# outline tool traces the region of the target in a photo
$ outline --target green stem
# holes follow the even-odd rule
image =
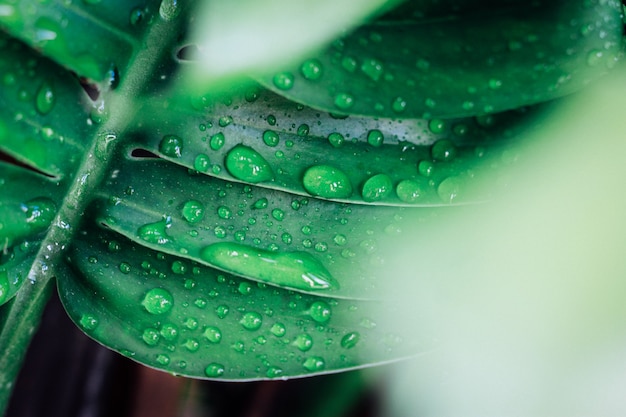
[[[14,299],[0,309],[0,359],[0,415],[4,415],[10,399],[11,394],[29,344],[41,320],[41,316],[53,289],[54,280],[49,280],[45,282],[25,283]]]
[[[64,255],[80,225],[84,213],[99,185],[107,175],[109,163],[113,160],[120,142],[119,137],[133,120],[137,110],[136,103],[153,77],[158,65],[163,59],[164,49],[175,40],[185,22],[176,2],[164,1],[166,7],[161,19],[156,20],[146,34],[143,48],[137,51],[117,91],[107,92],[105,102],[110,111],[110,117],[93,137],[60,208],[50,228],[41,245],[28,276],[30,282],[26,282],[12,301],[0,308],[0,416],[5,414],[13,387],[29,344],[40,322],[45,307],[55,283],[55,276],[63,270],[57,266],[65,262]]]

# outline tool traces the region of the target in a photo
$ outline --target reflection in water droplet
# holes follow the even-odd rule
[[[307,371],[314,372],[322,371],[325,367],[325,361],[320,357],[316,356],[312,356],[310,357],[309,357],[304,361],[303,366]]]
[[[167,135],[162,138],[159,147],[159,151],[165,155],[172,158],[179,158],[182,156],[183,146],[183,141],[180,137],[173,135]]]
[[[369,131],[367,136],[367,140],[368,144],[374,147],[379,147],[383,144],[384,140],[384,136],[382,132],[379,130],[375,129]]]
[[[150,243],[163,244],[170,242],[170,238],[165,231],[171,226],[171,217],[166,217],[166,218],[158,222],[148,224],[141,226],[138,230],[138,236],[145,241]]]
[[[433,159],[437,161],[452,161],[455,157],[457,152],[456,147],[450,140],[446,139],[442,139],[433,144],[431,150],[431,154]]]
[[[304,333],[297,336],[296,337],[292,344],[297,347],[300,351],[307,351],[311,349],[313,345],[313,341],[312,337],[308,334]]]
[[[343,145],[344,141],[344,137],[340,133],[334,132],[328,136],[328,140],[331,145],[336,148],[337,148]]]
[[[255,183],[273,179],[273,172],[268,162],[256,151],[252,148],[244,145],[238,145],[229,151],[225,159],[225,164],[227,169],[232,176],[240,180]]]
[[[325,323],[330,320],[331,316],[331,311],[330,307],[327,302],[321,301],[317,301],[312,304],[309,310],[309,314],[311,318],[315,321],[319,323]]]
[[[354,97],[351,95],[347,93],[340,93],[336,95],[334,99],[334,103],[336,107],[342,110],[346,110],[350,108],[354,105]]]
[[[303,62],[300,68],[300,72],[304,78],[311,81],[317,80],[322,77],[322,72],[323,68],[321,62],[316,59],[310,59]]]
[[[182,215],[185,220],[190,223],[196,223],[202,220],[205,210],[203,205],[201,202],[194,200],[188,200],[184,205],[182,209]]]
[[[400,181],[396,187],[396,193],[399,199],[404,202],[409,203],[414,203],[418,201],[424,195],[424,191],[420,183],[416,181],[407,179],[407,180]]]
[[[173,298],[172,294],[168,291],[164,289],[160,288],[155,288],[148,291],[144,297],[143,301],[141,303],[148,312],[152,314],[162,314],[166,313],[172,309],[173,303]]]
[[[274,284],[291,288],[307,290],[321,290],[338,288],[338,284],[322,264],[315,258],[306,252],[272,252],[237,243],[229,243],[225,242],[211,244],[201,250],[200,257],[207,262],[220,268],[255,279]]]
[[[388,175],[384,174],[378,174],[368,179],[364,184],[362,190],[362,196],[363,200],[369,202],[380,201],[388,197],[391,193],[393,189],[393,184],[391,179]]]
[[[276,87],[281,90],[288,90],[292,88],[294,83],[294,75],[289,72],[283,72],[276,74],[273,78],[273,82]]]
[[[240,323],[245,329],[253,331],[257,330],[261,327],[262,323],[262,318],[260,314],[256,312],[249,312],[244,315],[240,321]]]
[[[279,337],[283,337],[286,333],[286,329],[284,325],[285,324],[280,323],[276,323],[271,326],[270,331],[274,336]]]
[[[308,168],[303,178],[303,186],[310,194],[326,198],[348,198],[352,193],[352,186],[348,176],[342,171],[329,165],[319,165]]]
[[[264,143],[268,146],[273,147],[277,146],[279,142],[279,136],[276,132],[271,130],[268,130],[263,133],[263,139]]]
[[[209,146],[212,150],[216,151],[222,148],[225,143],[225,138],[224,133],[220,132],[211,136],[209,140]]]
[[[210,363],[205,369],[205,375],[210,378],[215,378],[220,377],[224,374],[225,370],[224,366],[218,363]]]

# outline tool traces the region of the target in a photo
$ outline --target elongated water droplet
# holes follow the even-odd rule
[[[340,343],[343,348],[349,349],[354,347],[359,342],[360,338],[360,334],[357,332],[351,332],[343,336]]]
[[[244,145],[238,145],[229,151],[225,159],[225,165],[230,174],[234,177],[240,180],[255,183],[273,179],[273,172],[268,162],[256,151],[252,148]]]
[[[203,260],[220,268],[258,280],[295,289],[314,290],[337,289],[338,284],[322,264],[310,254],[303,252],[272,252],[237,243],[224,243],[213,243],[201,250],[200,255]]]
[[[144,297],[143,301],[141,303],[148,312],[155,315],[167,313],[173,306],[173,298],[172,294],[168,291],[164,289],[160,288],[155,288],[148,291]]]
[[[388,197],[391,193],[393,189],[393,184],[391,179],[388,175],[384,174],[378,174],[369,178],[364,184],[362,190],[362,194],[363,200],[370,202],[380,201]]]
[[[56,99],[54,90],[52,86],[49,82],[44,82],[39,88],[36,95],[36,108],[39,113],[43,115],[47,114],[51,111],[54,106]]]
[[[342,171],[329,165],[318,165],[309,168],[305,173],[303,179],[303,186],[310,194],[326,198],[344,198],[349,197],[352,193],[352,186],[348,176]]]

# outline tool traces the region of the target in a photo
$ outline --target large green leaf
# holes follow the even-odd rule
[[[619,1],[589,2],[580,0],[566,3],[550,1],[509,1],[505,2],[453,1],[432,5],[432,1],[414,0],[403,6],[402,11],[364,25],[317,54],[311,54],[300,63],[261,80],[269,87],[291,99],[326,111],[382,117],[453,117],[496,112],[544,101],[576,91],[615,65],[622,43],[622,9]]]
[[[94,339],[142,363],[175,373],[197,377],[241,380],[304,376],[383,363],[426,351],[437,335],[427,334],[418,342],[404,338],[402,332],[390,332],[393,320],[372,315],[390,278],[382,249],[444,212],[460,209],[456,203],[480,202],[507,184],[507,167],[519,159],[517,144],[532,126],[533,112],[518,106],[528,103],[504,89],[491,95],[516,112],[485,116],[481,105],[468,110],[466,120],[415,120],[423,112],[388,113],[381,119],[329,115],[310,108],[321,107],[315,96],[304,94],[300,105],[250,85],[243,91],[230,84],[223,89],[236,91],[228,99],[202,87],[190,92],[179,53],[190,38],[190,23],[198,19],[198,3],[160,2],[0,2],[0,26],[8,32],[0,41],[0,149],[3,161],[0,166],[0,336],[0,407],[4,406],[25,349],[52,284],[57,282],[63,303],[74,321]],[[615,52],[614,2],[600,2],[591,8],[608,21],[588,28],[593,32],[606,30],[607,54]],[[550,10],[537,12],[526,24],[538,31],[556,19]],[[546,69],[530,81],[518,74],[529,87],[544,88],[554,73]],[[367,90],[367,97],[395,95],[406,86],[394,83],[389,91]],[[384,25],[398,41],[409,42],[403,25]],[[541,37],[535,41],[549,52],[559,48]],[[477,47],[478,37],[467,37],[466,48]],[[430,22],[428,27],[449,28],[449,22]],[[366,16],[376,9],[367,7],[356,14]],[[425,25],[407,26],[412,31],[423,32]],[[473,184],[489,184],[477,194]],[[586,51],[587,42],[571,44]],[[352,82],[337,73],[335,81]],[[256,33],[243,30],[241,34],[252,38]],[[553,41],[564,47],[559,34]]]

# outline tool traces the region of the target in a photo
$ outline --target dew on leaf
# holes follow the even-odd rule
[[[431,121],[430,119],[428,126],[430,131],[435,134],[439,134],[443,133],[446,129],[446,123],[444,120],[438,119],[432,119]]]
[[[142,302],[141,303],[148,313],[157,315],[167,313],[173,306],[173,298],[172,294],[168,291],[164,289],[160,288],[153,288],[146,293]]]
[[[240,180],[252,183],[256,183],[273,179],[273,172],[268,162],[256,151],[252,148],[244,145],[237,145],[228,152],[225,159],[225,164],[227,169],[232,176]]]
[[[99,325],[98,319],[94,315],[90,314],[82,314],[79,323],[81,328],[87,331],[93,330]],[[2,300],[2,280],[0,277],[0,303]]]
[[[159,146],[159,151],[165,155],[172,158],[179,158],[182,156],[183,146],[183,140],[179,137],[175,135],[166,135],[161,139]]]
[[[182,262],[178,260],[177,260],[172,263],[171,268],[172,272],[175,274],[179,275],[183,275],[185,274],[187,270],[187,266]]]
[[[406,203],[414,203],[418,201],[423,195],[424,191],[421,184],[414,180],[407,179],[399,182],[396,187],[396,194],[400,200]]]
[[[325,362],[322,357],[316,356],[310,356],[304,361],[303,366],[307,371],[313,372],[317,372],[322,371],[325,367]]]
[[[161,365],[163,366],[167,366],[170,362],[170,359],[168,355],[164,354],[158,354],[156,358],[156,362]]]
[[[446,203],[451,203],[458,197],[460,190],[461,186],[459,178],[454,176],[452,176],[445,179],[441,182],[437,188],[437,192],[442,201]]]
[[[340,93],[334,96],[334,103],[336,107],[342,110],[346,110],[351,108],[354,104],[354,98],[351,94],[345,93]]]
[[[215,378],[220,377],[224,374],[225,370],[224,366],[222,364],[216,363],[210,363],[205,369],[205,375],[210,378]]]
[[[240,321],[240,324],[246,329],[252,331],[257,330],[261,327],[262,323],[262,318],[260,314],[256,312],[249,312],[244,315]]]
[[[205,330],[203,334],[204,336],[209,342],[214,343],[218,343],[220,342],[222,338],[222,334],[220,329],[214,326],[210,326],[205,329]]]
[[[319,260],[305,252],[274,252],[255,248],[244,244],[224,242],[211,244],[202,249],[200,253],[201,259],[217,267],[261,281],[291,288],[307,290],[320,290],[337,288],[338,284]]]
[[[49,114],[55,104],[56,98],[54,90],[51,84],[46,81],[39,88],[36,94],[35,99],[35,106],[38,112],[43,115]]]
[[[284,211],[278,208],[272,210],[271,214],[274,219],[278,221],[282,221],[284,219],[284,215],[285,215]]]
[[[119,270],[124,274],[127,274],[131,272],[131,265],[126,262],[121,262],[119,266]]]
[[[431,151],[431,155],[434,160],[439,161],[450,161],[454,159],[456,155],[457,151],[456,146],[449,139],[443,139],[436,142],[432,145]]]
[[[278,322],[276,323],[275,323],[271,326],[270,331],[274,336],[279,337],[283,337],[286,333],[286,329],[284,324]]]
[[[56,213],[56,204],[48,198],[44,197],[28,200],[20,209],[26,214],[26,222],[33,231],[45,230],[51,223]]]
[[[393,101],[391,106],[393,111],[396,113],[401,113],[405,111],[406,110],[407,102],[401,97],[396,97]]]
[[[383,65],[380,61],[372,58],[373,59],[368,59],[364,60],[361,66],[361,71],[367,76],[374,81],[378,81],[382,75],[384,70]]]
[[[315,321],[319,323],[325,323],[329,321],[331,317],[331,309],[328,303],[324,301],[318,301],[313,303],[309,309],[309,314],[311,318]]]
[[[229,307],[225,305],[218,305],[215,310],[218,317],[218,318],[223,319],[228,315],[229,311]]]
[[[309,334],[303,333],[304,334],[299,334],[292,343],[295,347],[296,347],[301,351],[305,352],[311,349],[313,345],[313,340],[311,336]]]
[[[232,213],[230,209],[228,207],[224,206],[220,206],[217,210],[218,217],[222,219],[229,219],[232,217]]]
[[[160,337],[159,333],[156,329],[150,328],[148,328],[143,331],[142,337],[143,341],[149,346],[154,346],[158,344]]]
[[[193,224],[201,221],[203,217],[205,212],[204,205],[200,202],[196,200],[188,200],[183,206],[182,210],[181,210],[183,218],[188,222]]]
[[[303,137],[308,135],[310,130],[310,127],[306,124],[302,124],[298,126],[297,131],[297,135]]]
[[[359,342],[360,338],[360,334],[357,332],[350,332],[343,336],[341,340],[340,344],[343,348],[350,349],[354,347]]]
[[[384,140],[384,136],[382,132],[380,130],[374,129],[368,132],[367,136],[367,140],[368,144],[374,147],[379,147],[383,144]]]
[[[166,340],[170,342],[175,341],[178,336],[178,328],[174,325],[170,323],[166,323],[161,326],[159,333],[165,340]]]
[[[274,131],[270,130],[266,130],[263,134],[263,139],[264,143],[268,146],[273,147],[277,146],[279,142],[279,135]]]
[[[212,150],[216,151],[220,149],[224,146],[225,142],[225,138],[224,133],[220,132],[211,136],[209,140],[209,146]]]
[[[201,153],[196,156],[196,157],[194,161],[194,169],[199,172],[203,173],[208,172],[210,165],[210,160],[208,156],[205,154]]]
[[[343,145],[344,141],[344,137],[340,133],[334,132],[328,136],[328,140],[331,145],[336,148],[338,148]]]
[[[378,174],[369,178],[364,184],[362,188],[362,197],[364,201],[371,202],[379,201],[383,200],[389,196],[393,190],[393,184],[391,178],[385,174]]]
[[[280,90],[288,90],[293,88],[294,80],[294,75],[289,72],[282,72],[277,74],[273,78],[273,84]]]
[[[300,71],[303,77],[308,80],[313,81],[320,79],[322,75],[323,69],[322,63],[316,59],[310,59],[303,62],[300,67]]]
[[[281,374],[282,376],[283,371],[280,367],[272,366],[267,370],[266,375],[269,378],[275,378],[280,376]]]
[[[352,193],[352,185],[347,175],[339,169],[328,165],[317,165],[307,169],[303,178],[303,185],[307,192],[313,195],[328,198],[348,198]]]
[[[167,217],[162,220],[154,223],[145,224],[138,229],[138,236],[145,241],[151,243],[160,244],[164,244],[170,242],[170,237],[166,234],[167,229],[171,226],[171,219]]]

